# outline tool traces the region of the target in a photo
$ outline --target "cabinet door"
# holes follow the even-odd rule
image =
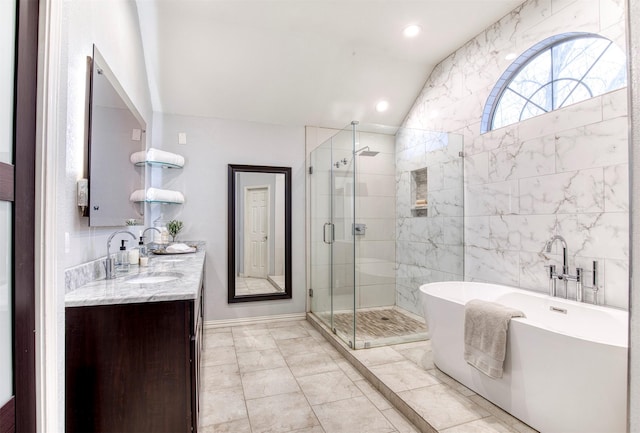
[[[192,396],[191,379],[191,311],[194,301],[174,301],[153,303],[66,308],[66,432],[190,432],[193,421],[191,407]]]

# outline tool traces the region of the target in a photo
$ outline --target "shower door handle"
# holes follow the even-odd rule
[[[334,240],[334,224],[328,222],[323,225],[323,242],[327,244],[332,244]],[[327,241],[327,225],[331,230],[331,235],[329,241]]]

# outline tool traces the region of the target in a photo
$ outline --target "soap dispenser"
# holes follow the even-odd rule
[[[128,240],[121,240],[121,245],[118,252],[116,256],[116,272],[129,272],[129,260],[128,253],[126,249],[125,243]]]

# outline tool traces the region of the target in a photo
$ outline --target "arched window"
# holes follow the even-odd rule
[[[535,45],[515,60],[499,79],[489,97],[484,109],[481,127],[481,134],[594,97],[626,86],[626,54],[611,41],[596,34],[570,33],[551,37]]]

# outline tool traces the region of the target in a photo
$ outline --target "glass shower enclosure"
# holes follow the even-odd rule
[[[426,339],[428,334],[419,305],[418,286],[432,281],[461,280],[463,275],[463,220],[462,137],[454,134],[428,132],[417,129],[363,125],[353,122],[313,149],[310,155],[310,269],[311,313],[330,330],[354,349]]]

